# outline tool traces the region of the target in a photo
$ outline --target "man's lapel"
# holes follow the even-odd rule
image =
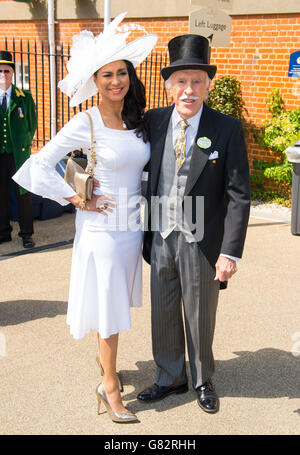
[[[17,107],[18,101],[18,97],[17,97],[15,88],[16,88],[13,84],[12,87],[10,101],[8,108],[8,114],[9,114]]]
[[[158,126],[152,134],[151,141],[151,178],[151,193],[155,195],[158,182],[164,148],[168,127],[172,112],[173,112],[174,106],[170,106],[163,110],[163,114],[160,119]]]
[[[195,184],[202,172],[208,160],[209,155],[212,153],[217,133],[216,126],[213,121],[210,108],[204,103],[201,117],[198,130],[193,147],[189,174],[187,179],[185,191],[185,195],[188,195],[191,190]],[[210,140],[211,144],[206,148],[200,147],[197,143],[198,139],[202,138],[206,138]]]

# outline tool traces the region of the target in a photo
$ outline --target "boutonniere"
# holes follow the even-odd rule
[[[210,147],[211,145],[211,140],[209,138],[205,137],[199,137],[197,141],[197,145],[201,148],[206,149]]]

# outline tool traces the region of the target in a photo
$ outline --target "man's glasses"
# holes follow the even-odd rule
[[[11,71],[7,69],[3,70],[0,69],[0,73],[2,73],[2,72],[6,74],[9,74]]]

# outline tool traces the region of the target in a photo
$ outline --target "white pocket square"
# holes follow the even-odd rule
[[[218,158],[219,156],[219,155],[218,151],[215,151],[211,153],[208,158],[209,160],[213,160]]]

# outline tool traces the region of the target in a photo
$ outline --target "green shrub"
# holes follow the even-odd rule
[[[269,97],[267,98],[266,105],[267,103],[269,105],[268,109],[270,113],[271,113],[273,117],[281,113],[285,108],[284,102],[282,97],[281,97],[279,89],[272,89],[269,93]]]
[[[251,200],[255,201],[254,200],[266,203],[274,203],[287,207],[291,208],[291,201],[290,199],[283,196],[279,193],[275,191],[263,190],[256,190],[252,188],[251,193]]]
[[[261,128],[256,132],[255,137],[258,143],[265,148],[273,150],[280,153],[279,157],[282,162],[285,158],[284,152],[288,146],[290,146],[300,138],[300,108],[293,111],[282,111],[273,116],[271,120],[266,120]]]
[[[248,113],[245,107],[245,103],[242,96],[241,83],[235,77],[231,76],[225,76],[215,81],[214,88],[210,92],[207,100],[207,104],[212,108],[216,110],[225,114],[230,115],[241,120],[246,130],[246,121],[244,115]]]
[[[300,139],[300,107],[293,111],[285,110],[284,102],[278,89],[273,89],[269,94],[267,101],[269,111],[272,115],[272,119],[266,119],[260,128],[253,130],[254,137],[257,143],[269,151],[272,151],[276,159],[271,161],[259,160],[254,160],[253,163],[254,172],[251,176],[251,183],[260,190],[264,190],[266,182],[272,183],[276,185],[278,194],[286,198],[290,197],[292,180],[293,168],[292,164],[287,161],[285,152],[286,148],[295,142]]]
[[[293,168],[291,163],[286,160],[282,163],[273,160],[271,161],[253,159],[253,171],[250,177],[251,185],[255,188],[260,191],[270,191],[265,188],[267,183],[270,187],[274,183],[276,188],[275,193],[279,195],[284,198],[290,198],[291,187]]]

